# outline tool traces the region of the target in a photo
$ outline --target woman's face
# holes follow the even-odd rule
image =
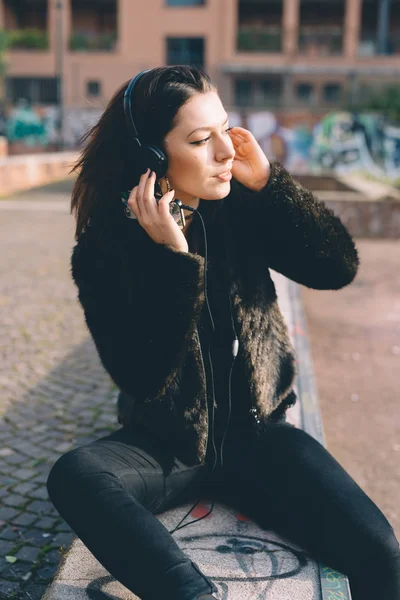
[[[176,197],[185,203],[201,198],[207,200],[218,200],[227,196],[230,191],[230,181],[221,180],[216,175],[231,169],[235,153],[234,147],[227,130],[229,126],[226,112],[217,93],[213,92],[199,93],[192,97],[178,112],[178,125],[168,133],[165,139],[165,143],[168,159],[168,165],[167,176]]]

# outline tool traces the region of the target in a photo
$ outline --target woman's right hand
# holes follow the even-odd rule
[[[139,223],[156,243],[167,244],[182,252],[188,252],[188,244],[186,239],[180,228],[174,219],[170,212],[169,205],[174,199],[174,189],[163,195],[157,204],[154,192],[155,180],[155,173],[149,177],[150,168],[140,178],[139,185],[132,189],[128,200],[128,204],[136,216]]]

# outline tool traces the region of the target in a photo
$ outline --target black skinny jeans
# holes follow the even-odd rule
[[[234,436],[225,444],[223,469],[211,475],[208,466],[187,466],[176,459],[171,473],[164,476],[162,467],[167,451],[154,441],[121,428],[112,434],[70,451],[59,458],[51,469],[47,483],[49,495],[56,509],[92,553],[112,576],[144,600],[195,600],[199,596],[213,591],[214,585],[180,549],[171,535],[154,515],[188,500],[196,500],[205,492],[212,491],[225,502],[229,502],[264,527],[281,533],[311,553],[313,557],[346,574],[349,579],[353,600],[400,600],[400,548],[391,525],[379,509],[327,450],[309,434],[284,421],[269,426],[261,440],[251,444]]]

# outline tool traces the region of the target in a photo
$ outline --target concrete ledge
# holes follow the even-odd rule
[[[187,528],[174,533],[174,538],[195,563],[212,578],[219,590],[218,599],[223,600],[250,600],[267,598],[271,600],[328,600],[334,597],[343,600],[350,600],[351,596],[347,579],[343,574],[326,565],[310,560],[299,546],[271,531],[262,530],[253,523],[222,504],[217,504],[211,515]],[[304,429],[321,443],[326,445],[307,335],[307,328],[301,302],[299,285],[271,270],[276,287],[280,306],[296,350],[298,363],[298,374],[295,387],[299,400],[288,412],[288,420],[296,426]],[[43,600],[84,600],[109,597],[115,600],[137,600],[136,596],[108,573],[77,536],[61,560],[53,582],[46,590]],[[170,530],[192,506],[186,504],[156,517]],[[190,518],[198,518],[209,510],[209,502],[205,499],[191,513]]]
[[[61,152],[59,153],[51,153],[11,156],[0,158],[0,198],[24,190],[33,188],[56,181],[65,179],[69,177],[69,172],[79,156],[79,152]]]

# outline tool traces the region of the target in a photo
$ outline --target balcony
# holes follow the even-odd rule
[[[117,43],[117,4],[116,0],[71,0],[71,34],[69,40],[69,49],[74,52],[115,52]]]
[[[343,48],[343,37],[342,28],[339,26],[328,27],[308,26],[302,26],[299,30],[299,54],[309,57],[316,57],[337,56],[342,54]]]
[[[113,52],[116,50],[117,38],[117,33],[99,33],[75,32],[71,36],[69,46],[70,50],[74,52]]]
[[[13,29],[6,31],[6,35],[7,45],[10,50],[31,50],[46,51],[49,47],[49,37],[47,31],[43,31],[35,29]]]
[[[49,47],[49,38],[47,28],[48,7],[47,0],[20,0],[16,3],[15,0],[4,0],[3,6],[4,12],[4,32],[7,45],[10,50],[21,50],[46,51]]]
[[[274,53],[282,51],[282,31],[281,27],[277,26],[263,27],[251,25],[241,25],[238,30],[237,39],[237,52],[251,52]]]
[[[358,50],[358,56],[360,57],[389,56],[396,56],[400,55],[400,32],[388,34],[386,46],[383,52],[379,52],[378,47],[378,42],[376,34],[362,34]]]

